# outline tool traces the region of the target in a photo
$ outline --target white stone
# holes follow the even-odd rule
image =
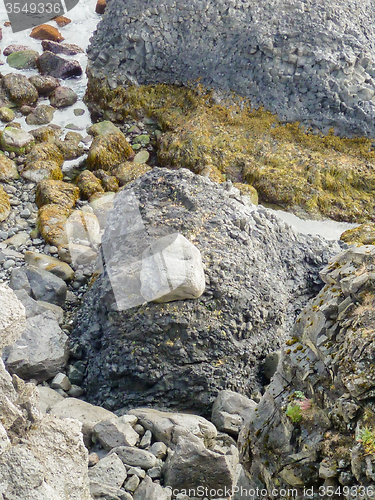
[[[250,399],[242,395],[229,390],[222,390],[218,395],[214,402],[212,410],[212,421],[220,431],[227,432],[231,434],[238,435],[239,432],[246,419],[246,416],[257,407],[257,403]]]
[[[142,259],[142,269],[140,274],[141,284],[141,293],[146,301],[167,302],[178,300],[199,298],[205,290],[205,278],[200,251],[192,243],[179,233],[175,233],[159,239],[151,244],[149,248],[143,252]]]
[[[96,424],[93,430],[93,435],[98,442],[106,449],[109,450],[118,446],[135,446],[139,439],[139,436],[130,424],[122,422],[117,416],[116,418],[102,421]]]
[[[90,482],[95,482],[102,485],[116,488],[120,488],[125,480],[127,476],[126,468],[120,458],[115,454],[108,455],[99,461],[99,463],[93,467],[89,469],[89,476]]]
[[[51,388],[54,389],[61,389],[65,391],[67,391],[71,388],[71,384],[68,377],[63,373],[58,373],[53,379],[51,384]]]
[[[46,386],[46,387],[39,385],[37,388],[39,395],[39,405],[41,413],[48,413],[51,407],[58,402],[63,400],[65,398],[54,390]]]
[[[31,143],[35,140],[33,136],[24,130],[11,127],[7,127],[2,133],[2,142],[7,146],[12,148],[13,147],[21,148],[26,146]]]
[[[90,445],[91,443],[92,430],[97,423],[103,420],[107,420],[112,418],[116,418],[115,414],[101,407],[95,406],[83,401],[73,398],[66,398],[52,406],[50,413],[61,418],[73,418],[79,420],[82,424],[82,429],[85,444]]]
[[[10,445],[10,441],[8,437],[5,429],[1,422],[0,423],[0,456]]]
[[[170,500],[170,492],[162,487],[158,484],[153,482],[150,477],[146,476],[146,477],[141,483],[139,487],[135,491],[133,496],[134,500]]]

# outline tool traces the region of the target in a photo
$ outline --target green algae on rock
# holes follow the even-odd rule
[[[35,141],[33,136],[29,133],[15,126],[7,126],[1,134],[0,139],[0,144],[1,148],[5,151],[12,152],[21,155],[28,153],[33,146]]]
[[[81,195],[82,199],[90,199],[93,194],[98,193],[105,193],[101,182],[91,171],[85,170],[78,176],[77,180],[77,184],[79,188]]]
[[[79,188],[71,184],[59,180],[55,180],[47,179],[49,180],[44,180],[38,183],[36,191],[36,203],[40,209],[43,205],[55,204],[65,208],[72,208],[79,198]]]
[[[1,107],[0,108],[0,119],[1,121],[6,123],[10,122],[15,118],[15,114],[13,110],[7,107],[3,107],[5,106]]]
[[[21,70],[22,69],[33,69],[37,67],[37,60],[39,56],[39,52],[32,50],[26,50],[24,51],[19,51],[13,52],[7,56],[7,61],[8,65],[13,68]]]
[[[123,186],[135,179],[143,175],[152,169],[149,166],[144,164],[139,164],[131,162],[123,162],[112,170],[112,174],[117,178],[121,186]]]
[[[341,240],[348,244],[354,244],[358,246],[363,245],[370,245],[375,244],[375,223],[366,223],[354,228],[350,229],[341,234],[340,240]]]
[[[91,170],[103,169],[104,170],[111,171],[116,166],[122,162],[131,158],[134,157],[134,152],[124,136],[121,132],[112,133],[101,135],[97,135],[94,139],[89,150],[87,160],[87,167]]]
[[[36,144],[29,153],[26,158],[26,164],[32,162],[48,160],[54,161],[60,168],[64,162],[64,158],[57,146],[51,143],[47,142],[41,142],[43,143]]]
[[[68,244],[68,239],[66,229],[67,220],[72,212],[71,209],[55,204],[49,204],[41,207],[38,212],[38,217],[37,224],[39,232],[46,242],[57,247]]]
[[[112,91],[105,82],[94,79],[89,71],[89,81],[85,100],[95,119],[104,117],[120,123],[127,117],[132,116],[138,119],[148,116],[156,120],[163,132],[156,145],[160,165],[175,168],[184,167],[203,175],[208,166],[212,166],[220,172],[224,180],[250,184],[258,191],[260,201],[276,204],[289,211],[299,207],[317,218],[324,217],[351,222],[363,222],[375,219],[375,198],[371,195],[375,185],[375,152],[372,148],[371,140],[364,138],[347,139],[338,137],[330,133],[325,136],[306,131],[297,123],[284,125],[275,116],[261,108],[253,110],[249,101],[235,97],[228,102],[218,100],[215,94],[198,86],[194,89],[170,85],[118,87]]]
[[[36,183],[41,181],[45,179],[62,180],[63,176],[62,170],[56,162],[51,160],[38,160],[36,161],[28,162],[22,172],[22,177],[28,180]]]
[[[10,99],[16,104],[21,106],[25,104],[34,104],[38,99],[38,93],[36,88],[29,81],[25,75],[13,73],[9,73],[3,77],[2,82],[4,87],[8,94]]]

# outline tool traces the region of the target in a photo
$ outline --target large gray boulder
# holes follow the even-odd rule
[[[226,0],[195,0],[191,2],[167,0],[160,5],[150,0],[113,0],[109,4],[89,47],[89,71],[92,78],[107,81],[112,89],[119,85],[165,83],[179,83],[188,84],[197,80],[206,87],[233,92],[249,97],[254,106],[261,105],[288,121],[298,121],[327,130],[330,126],[343,135],[375,135],[374,77],[375,73],[375,12],[373,0],[363,0],[359,5],[357,0],[340,1],[280,0],[230,2]]]
[[[147,238],[157,240],[176,231],[193,243],[201,253],[207,287],[200,298],[161,303],[148,302],[119,312],[108,274],[104,272],[91,287],[76,318],[71,338],[73,355],[87,362],[84,384],[88,401],[112,409],[146,406],[170,407],[176,410],[195,409],[207,413],[219,390],[230,389],[245,395],[260,389],[260,363],[268,353],[278,348],[297,313],[312,294],[323,285],[317,273],[329,256],[339,250],[337,243],[328,243],[319,238],[299,235],[264,208],[254,206],[229,183],[220,185],[184,169],[177,171],[156,168],[134,182],[122,192],[132,192],[139,205],[135,221],[124,228],[124,218],[129,217],[128,207],[115,201],[112,215],[108,216],[106,229],[102,241],[103,254],[112,256],[112,262],[124,260],[124,249],[119,243],[119,236],[126,238],[129,264],[137,264],[138,255]],[[139,288],[138,277],[123,279],[119,272],[117,283],[123,286],[124,293]]]
[[[63,419],[68,419],[70,418],[78,420],[82,425],[82,430],[84,441],[88,446],[91,446],[91,440],[93,428],[98,422],[116,417],[114,414],[103,408],[94,406],[84,401],[73,398],[66,398],[52,405],[50,413]]]
[[[210,500],[217,498],[216,491],[222,491],[231,490],[235,485],[236,477],[236,470],[238,463],[238,453],[237,449],[234,445],[224,454],[207,449],[199,438],[192,435],[180,438],[173,452],[169,454],[164,467],[164,484],[173,490],[188,491],[193,486],[203,486],[213,493],[207,495]]]
[[[218,396],[214,402],[212,409],[212,413],[211,417],[212,421],[219,430],[237,436],[243,425],[247,414],[250,410],[254,410],[257,406],[256,402],[239,394],[229,390],[224,390],[219,392]]]

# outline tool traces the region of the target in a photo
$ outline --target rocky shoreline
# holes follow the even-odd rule
[[[198,500],[238,500],[244,498],[286,498],[288,489],[293,498],[320,498],[322,487],[328,498],[356,499],[356,488],[362,487],[369,497],[374,482],[375,430],[373,387],[374,227],[372,209],[372,167],[375,159],[370,140],[308,134],[295,124],[285,126],[275,117],[201,88],[190,89],[171,85],[117,87],[97,76],[97,48],[107,21],[106,17],[91,45],[86,102],[96,123],[85,129],[78,120],[87,112],[74,88],[82,73],[82,48],[65,40],[53,23],[36,27],[30,35],[41,42],[38,51],[23,45],[1,47],[8,69],[0,78],[0,350],[0,500]],[[339,242],[298,233],[258,203],[258,197],[300,214],[366,223],[345,233]],[[59,127],[53,120],[64,109],[72,119]],[[116,2],[104,14],[111,16]]]

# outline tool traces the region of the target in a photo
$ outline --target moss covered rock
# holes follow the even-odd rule
[[[67,220],[73,210],[62,206],[54,204],[43,205],[39,210],[37,224],[40,233],[46,242],[57,247],[68,244],[68,240],[66,230],[66,226]]]
[[[258,204],[258,194],[256,190],[253,186],[247,184],[241,183],[235,183],[234,186],[239,189],[242,195],[245,195],[250,197],[252,203],[256,205]]]
[[[1,135],[0,142],[0,146],[4,151],[13,152],[19,155],[24,155],[22,154],[28,153],[34,144],[34,137],[29,133],[22,129],[15,126],[9,126],[4,129]]]
[[[81,195],[82,199],[90,199],[94,193],[105,193],[101,182],[91,171],[85,170],[78,176],[77,182]]]
[[[356,228],[350,229],[341,234],[340,240],[341,240],[348,244],[354,244],[358,246],[365,245],[371,245],[375,244],[375,223],[369,223],[365,224],[362,224]]]
[[[26,161],[27,163],[45,160],[50,160],[56,163],[61,167],[64,162],[64,158],[62,154],[57,146],[51,143],[43,142],[35,145],[27,156]]]
[[[119,183],[118,179],[114,176],[112,176],[106,175],[108,176],[103,176],[102,181],[102,185],[105,191],[113,192],[117,192],[119,188]]]
[[[10,122],[14,119],[15,115],[14,111],[11,109],[7,107],[1,107],[0,110],[0,119],[1,121],[6,123]]]
[[[207,170],[211,170],[220,182],[220,176],[235,183],[248,183],[257,190],[261,201],[277,204],[283,208],[298,212],[298,207],[318,218],[322,216],[352,222],[375,221],[375,199],[372,194],[375,188],[375,151],[370,140],[365,138],[340,138],[331,133],[324,136],[302,128],[299,123],[283,124],[272,114],[261,109],[253,110],[248,100],[218,100],[213,93],[202,88],[192,89],[168,85],[118,87],[113,91],[89,74],[89,80],[86,102],[96,117],[105,116],[119,123],[131,115],[138,119],[149,116],[156,120],[163,132],[157,143],[159,163],[163,166],[175,168],[185,167],[196,173],[207,175]]]
[[[112,174],[118,179],[120,186],[123,186],[135,179],[142,176],[146,173],[152,169],[149,166],[144,164],[138,164],[131,162],[123,162],[112,170]]]
[[[25,104],[33,104],[37,101],[38,97],[38,93],[34,85],[28,81],[27,77],[21,74],[10,73],[6,75],[2,78],[3,85],[9,96],[12,101],[21,106]]]
[[[30,131],[30,133],[35,139],[36,143],[49,142],[54,142],[63,133],[60,126],[53,125],[45,125],[37,128]]]
[[[80,140],[66,138],[63,141],[59,139],[54,142],[57,147],[58,147],[64,158],[64,160],[71,160],[76,159],[82,156],[85,152],[83,146],[79,144]]]
[[[8,65],[13,68],[18,69],[33,69],[37,67],[37,60],[39,56],[39,52],[32,50],[24,50],[22,51],[15,51],[8,55],[7,60]]]
[[[10,213],[11,208],[10,203],[9,197],[1,185],[0,186],[0,222],[6,220]]]
[[[78,187],[59,180],[44,180],[38,183],[36,191],[36,203],[39,208],[45,205],[52,204],[56,204],[66,208],[70,208],[74,206],[79,197],[79,189]]]
[[[104,169],[102,170],[110,171],[122,162],[131,158],[134,157],[134,152],[124,136],[121,132],[107,134],[96,136],[93,141],[88,153],[87,163],[87,167],[91,170]]]
[[[32,182],[39,182],[46,179],[59,180],[63,180],[63,174],[59,165],[55,162],[51,160],[38,160],[40,161],[29,162],[26,166],[22,173],[22,177]]]
[[[0,153],[0,182],[6,182],[20,178],[19,177],[19,176],[17,168],[14,162],[3,154]]]
[[[111,121],[106,120],[95,124],[91,126],[88,130],[88,133],[94,137],[99,136],[106,135],[114,133],[118,133],[121,132],[119,128],[114,125]]]

